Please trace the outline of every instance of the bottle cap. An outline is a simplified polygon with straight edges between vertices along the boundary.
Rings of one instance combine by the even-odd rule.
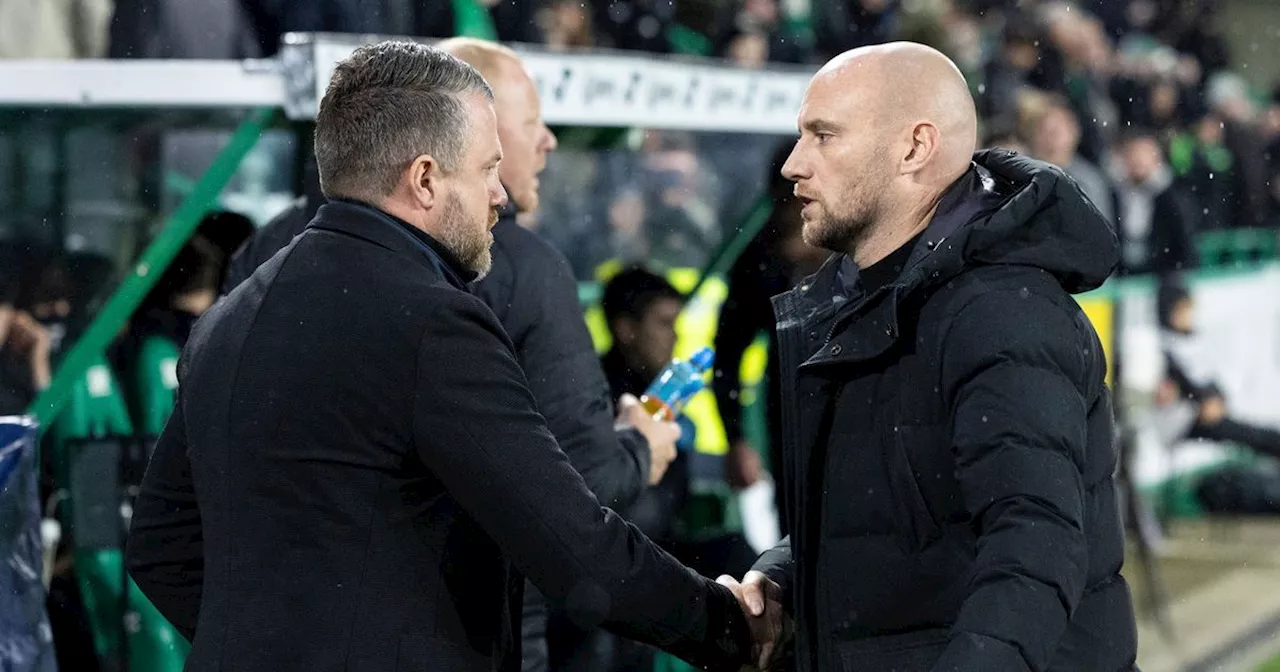
[[[693,354],[689,361],[695,367],[701,371],[706,371],[711,369],[715,358],[714,351],[708,347],[704,347]]]

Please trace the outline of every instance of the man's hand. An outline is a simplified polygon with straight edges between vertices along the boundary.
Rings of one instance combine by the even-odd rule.
[[[676,443],[681,435],[680,427],[675,423],[659,421],[652,417],[640,404],[637,398],[626,393],[619,399],[617,423],[622,426],[629,426],[635,428],[646,438],[651,454],[651,464],[648,485],[655,485],[661,480],[667,469],[676,456]]]
[[[791,626],[785,614],[781,588],[761,572],[752,571],[747,573],[741,583],[727,575],[720,576],[716,582],[729,588],[734,594],[747,617],[755,644],[752,655],[755,660],[755,666],[761,670],[769,670],[774,655],[781,647]]]
[[[10,327],[8,337],[9,342],[17,352],[24,354],[28,358],[33,384],[38,391],[47,388],[51,381],[51,365],[50,361],[52,338],[50,331],[28,313],[20,311],[14,314]]]
[[[726,481],[733,489],[742,489],[752,486],[762,478],[763,474],[762,461],[758,452],[744,439],[733,444],[725,458],[724,468]]]

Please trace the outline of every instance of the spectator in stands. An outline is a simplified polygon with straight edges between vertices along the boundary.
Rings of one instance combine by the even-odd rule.
[[[580,0],[551,0],[537,14],[537,22],[542,32],[542,42],[552,50],[580,49],[594,46],[595,42],[593,31],[591,10]]]
[[[1198,338],[1195,328],[1195,300],[1184,284],[1174,281],[1162,283],[1158,293],[1157,306],[1166,365],[1166,379],[1157,390],[1157,405],[1164,406],[1185,402],[1193,408],[1193,419],[1186,433],[1187,438],[1238,443],[1270,456],[1280,458],[1280,431],[1235,419],[1230,414],[1221,388],[1217,385],[1204,348],[1208,345]]]
[[[831,0],[815,4],[813,18],[816,52],[824,59],[852,48],[885,42],[893,37],[897,29],[897,14],[899,10],[897,0]]]
[[[279,37],[288,32],[318,32],[445,37],[454,36],[457,24],[454,3],[450,0],[379,0],[372,2],[361,0],[239,0],[259,50],[266,56],[274,55],[279,49]],[[155,3],[157,0],[128,0],[132,3]],[[218,0],[213,6],[222,4],[223,0]],[[185,8],[189,3],[180,3]]]
[[[983,148],[1004,148],[1022,154],[1030,154],[1031,150],[1029,146],[1012,127],[1005,124],[1000,124],[989,128],[982,143]]]
[[[213,246],[220,257],[218,287],[222,285],[229,273],[229,261],[234,253],[254,234],[255,227],[251,219],[240,213],[219,210],[210,213],[203,218],[195,233]]]
[[[15,304],[19,294],[17,279],[5,273],[10,269],[0,268],[0,416],[23,414],[37,393],[50,385],[52,372],[51,365],[52,337],[49,330],[38,322],[30,313],[17,309]]]
[[[19,281],[20,290],[16,305],[18,309],[30,315],[49,332],[51,352],[55,358],[62,352],[77,319],[84,316],[75,313],[73,302],[77,295],[77,290],[67,256],[59,252],[52,252],[40,260],[27,264],[24,275]],[[82,304],[80,313],[84,312]]]
[[[607,258],[625,264],[642,261],[650,256],[652,246],[648,235],[646,223],[648,220],[646,203],[639,188],[632,186],[625,186],[616,194],[608,207],[607,221],[609,225]]]
[[[37,1],[0,1],[0,60],[15,59],[90,59],[103,58],[107,53],[108,26],[113,10],[113,0]]]
[[[1260,227],[1267,218],[1268,200],[1266,147],[1260,132],[1256,108],[1244,80],[1234,73],[1220,72],[1209,79],[1207,90],[1207,100],[1212,116],[1221,124],[1224,145],[1231,155],[1233,165],[1228,177],[1232,182],[1233,195],[1231,218],[1226,224],[1232,227]]]
[[[599,46],[617,49],[645,51],[655,53],[668,53],[670,49],[667,32],[675,17],[675,4],[669,0],[605,0],[598,2],[587,3],[594,11],[595,32]]]
[[[645,228],[652,247],[652,256],[659,264],[676,267],[699,267],[721,237],[706,169],[698,153],[696,140],[691,134],[672,132],[649,132],[645,138],[641,184],[646,210]]]
[[[253,29],[253,17],[249,9],[266,2],[243,2],[239,0],[203,0],[196,2],[181,0],[115,0],[110,26],[109,58],[158,59],[231,59],[254,58],[263,55],[263,42],[270,43],[272,47],[268,53],[274,53],[274,43],[284,31],[278,24],[268,38],[260,39]],[[313,6],[329,3],[308,2]]]
[[[1122,246],[1121,272],[1127,274],[1169,274],[1194,267],[1197,260],[1194,244],[1195,216],[1184,194],[1174,188],[1173,175],[1166,161],[1158,138],[1152,132],[1139,130],[1131,133],[1123,140],[1119,149],[1123,174],[1118,185],[1117,230]]]
[[[1107,179],[1100,169],[1079,155],[1080,127],[1076,115],[1064,98],[1053,97],[1041,111],[1034,125],[1031,154],[1036,158],[1059,166],[1075,180],[1085,194],[1109,222],[1115,223],[1114,196]]]
[[[196,322],[216,302],[225,266],[225,258],[221,250],[202,235],[196,233],[179,252],[138,309],[130,322],[127,334],[116,346],[112,359],[117,371],[135,371],[143,344],[150,338],[157,337],[170,341],[179,351],[185,345]]]
[[[613,338],[613,347],[601,360],[615,403],[624,394],[639,396],[672,357],[676,341],[675,321],[684,306],[684,297],[664,279],[639,268],[629,268],[619,273],[605,286],[602,307]],[[623,639],[602,630],[576,626],[567,614],[553,611],[547,625],[547,641],[551,671],[556,672],[617,672],[652,669],[654,651],[647,646]],[[681,417],[681,450],[660,481],[646,490],[620,512],[651,539],[670,550],[674,525],[688,493],[689,469],[687,450],[694,440],[692,423]]]
[[[1022,89],[1029,86],[1049,92],[1063,92],[1064,77],[1060,55],[1048,40],[1043,27],[1030,16],[1014,12],[1002,34],[1003,44],[998,56],[986,64],[977,102],[980,115],[990,123],[1002,127],[1016,124],[1019,95]]]
[[[662,277],[636,266],[619,271],[605,286],[601,304],[613,339],[613,347],[601,360],[615,400],[626,394],[640,396],[673,357],[677,340],[676,323],[686,298]],[[688,497],[695,436],[693,423],[681,416],[680,453],[660,482],[644,491],[634,503],[622,510],[623,516],[651,538],[703,575],[738,574],[748,569],[755,555],[741,535],[731,534],[708,540],[696,539],[704,531],[692,530],[693,538],[687,538],[677,530],[678,517]],[[551,669],[556,672],[620,672],[647,671],[653,668],[653,649],[620,638],[598,629],[581,629],[564,613],[554,613],[547,627]]]
[[[1096,165],[1101,162],[1118,126],[1119,112],[1109,95],[1109,88],[1113,57],[1113,51],[1101,23],[1095,17],[1064,4],[1048,4],[1043,12],[1049,38],[1063,56],[1065,83],[1063,100],[1076,118],[1077,152],[1086,160]]]
[[[800,40],[790,37],[782,30],[780,9],[777,0],[744,0],[741,4],[731,3],[715,40],[718,44],[717,52],[741,67],[756,68],[769,61],[795,63],[803,62],[808,55]]]
[[[1187,130],[1174,133],[1169,142],[1169,163],[1175,177],[1176,188],[1183,193],[1194,217],[1196,231],[1208,231],[1231,228],[1238,215],[1240,198],[1238,173],[1234,154],[1225,143],[1224,123],[1214,114],[1206,114],[1194,122]]]
[[[1267,152],[1268,160],[1274,164],[1280,161],[1280,85],[1277,85],[1271,93],[1270,98],[1263,114],[1261,126],[1264,140],[1267,144]]]
[[[744,429],[740,368],[746,350],[761,333],[767,335],[769,352],[765,377],[764,401],[767,417],[769,469],[776,484],[781,484],[783,459],[781,381],[777,351],[777,335],[771,298],[790,289],[802,278],[814,273],[829,253],[803,242],[799,203],[792,194],[792,184],[781,175],[781,168],[795,143],[789,140],[779,146],[770,165],[769,192],[774,204],[768,221],[735,262],[728,275],[728,293],[720,314],[715,340],[716,366],[713,388],[730,447],[725,463],[726,479],[732,487],[748,487],[759,479],[762,466],[758,449],[748,443]],[[780,510],[783,535],[787,530],[787,512]],[[776,497],[775,501],[782,507],[786,498]]]

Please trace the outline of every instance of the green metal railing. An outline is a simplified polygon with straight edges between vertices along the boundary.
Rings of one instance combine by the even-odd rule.
[[[102,355],[153,287],[173,259],[194,233],[203,217],[213,208],[221,191],[236,173],[243,159],[253,149],[263,132],[274,120],[278,111],[274,108],[260,108],[251,112],[235,131],[228,142],[136,262],[131,273],[124,279],[96,317],[59,364],[50,386],[40,393],[27,410],[43,427],[49,427],[68,399],[75,384]]]

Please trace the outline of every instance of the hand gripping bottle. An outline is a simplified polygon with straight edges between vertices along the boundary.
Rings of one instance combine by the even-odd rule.
[[[704,374],[711,369],[714,361],[714,351],[709,348],[701,348],[688,361],[674,360],[665,367],[640,399],[641,405],[658,420],[672,422],[681,412],[686,403],[706,386]]]

